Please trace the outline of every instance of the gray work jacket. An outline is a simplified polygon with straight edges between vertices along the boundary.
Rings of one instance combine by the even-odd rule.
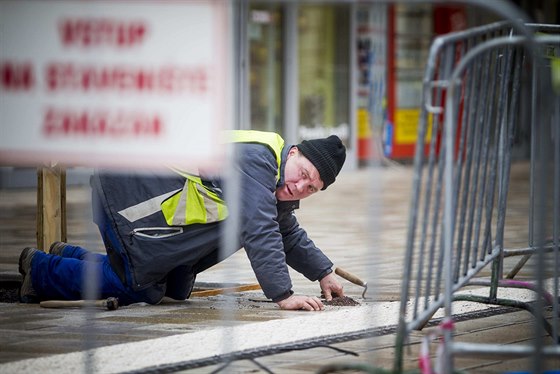
[[[164,293],[173,294],[171,280],[181,283],[222,260],[225,254],[219,252],[221,237],[227,220],[216,223],[181,226],[167,226],[161,211],[156,209],[138,217],[125,216],[126,208],[152,199],[156,201],[184,186],[184,178],[177,174],[137,173],[117,174],[99,170],[92,178],[92,186],[99,199],[99,207],[108,218],[118,236],[122,248],[107,248],[111,264],[124,282],[137,291],[154,286]],[[244,247],[258,281],[267,297],[275,301],[282,300],[291,294],[292,285],[288,270],[288,265],[312,281],[319,280],[331,271],[332,263],[314,244],[300,226],[293,212],[299,207],[299,201],[277,202],[275,195],[276,188],[284,183],[284,168],[289,147],[285,146],[282,152],[280,179],[277,184],[277,163],[273,154],[266,145],[251,143],[236,143],[239,160],[236,166],[239,176],[241,192],[238,244],[236,248]],[[222,189],[227,188],[220,180],[214,178],[208,182]],[[187,297],[190,289],[182,296]]]

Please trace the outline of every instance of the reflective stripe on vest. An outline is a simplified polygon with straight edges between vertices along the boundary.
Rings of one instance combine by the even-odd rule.
[[[215,192],[203,185],[200,177],[174,168],[171,169],[185,178],[185,183],[183,188],[151,199],[120,211],[119,213],[132,222],[148,216],[161,210],[168,225],[173,226],[180,226],[198,223],[202,224],[220,221],[227,217],[227,207],[225,203]],[[274,155],[277,163],[277,173],[276,177],[277,183],[280,177],[281,153],[285,142],[278,134],[251,130],[234,130],[227,132],[228,141],[236,143],[254,143],[266,145]]]
[[[224,201],[214,192],[203,185],[199,177],[180,173],[186,178],[184,188],[161,203],[161,210],[168,225],[173,226],[179,226],[200,223],[208,223],[220,221],[227,217],[227,208]]]
[[[161,204],[167,199],[181,190],[182,189],[177,189],[150,199],[117,212],[129,221],[134,222],[138,220],[148,216],[161,210]]]

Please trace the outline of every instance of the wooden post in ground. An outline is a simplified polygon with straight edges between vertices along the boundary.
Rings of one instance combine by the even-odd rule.
[[[67,236],[66,229],[66,172],[61,166],[54,166],[52,167],[42,167],[38,169],[37,202],[37,248],[47,252],[52,242],[57,241],[66,241]]]

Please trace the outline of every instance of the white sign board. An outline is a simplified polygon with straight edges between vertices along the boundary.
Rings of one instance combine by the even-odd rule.
[[[195,1],[56,1],[52,0],[38,1],[0,0],[0,164],[42,163],[56,161],[71,165],[116,165],[149,166],[163,163],[184,164],[203,164],[220,159],[219,131],[231,127],[231,67],[229,31],[228,2],[219,0]]]

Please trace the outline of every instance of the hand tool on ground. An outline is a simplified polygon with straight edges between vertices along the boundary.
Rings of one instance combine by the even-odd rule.
[[[90,306],[103,308],[109,310],[114,310],[118,309],[118,299],[114,297],[110,297],[103,300],[49,300],[40,302],[40,306],[46,308],[79,308],[90,307]]]
[[[262,289],[258,283],[254,284],[242,285],[233,287],[217,288],[205,290],[198,290],[191,293],[190,297],[203,297],[212,296],[231,293],[249,291]]]
[[[364,287],[363,293],[362,294],[362,298],[366,299],[365,298],[365,294],[367,290],[367,282],[362,281],[362,280],[355,275],[349,272],[338,267],[336,268],[335,269],[335,273],[341,277],[352,283],[362,287]]]

